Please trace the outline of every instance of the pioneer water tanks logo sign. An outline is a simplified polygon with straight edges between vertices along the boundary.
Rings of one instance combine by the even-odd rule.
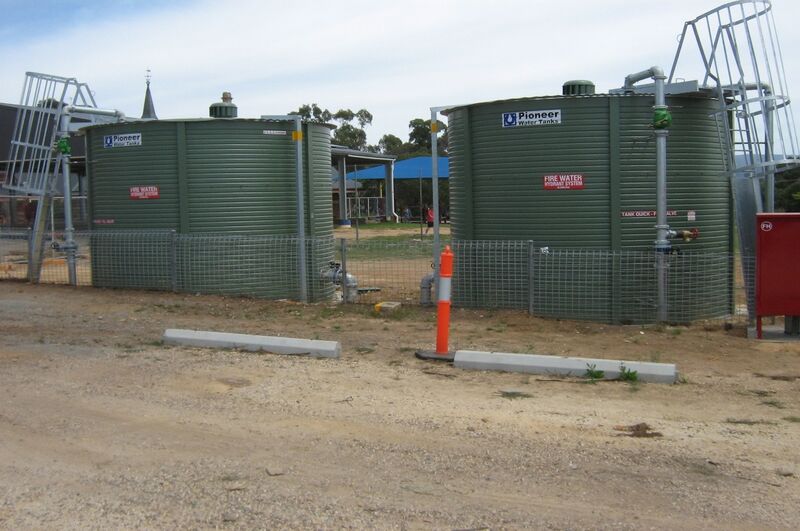
[[[104,137],[104,148],[112,148],[136,146],[142,146],[142,137],[141,133],[126,133],[128,134],[106,135]]]
[[[502,113],[502,124],[504,128],[524,126],[531,126],[557,124],[561,123],[561,109],[551,109],[553,110],[519,111]]]

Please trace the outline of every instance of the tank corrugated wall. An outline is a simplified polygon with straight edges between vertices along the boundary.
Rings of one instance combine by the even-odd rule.
[[[647,213],[655,210],[655,144],[652,126],[653,96],[621,96],[600,95],[587,97],[544,97],[486,103],[457,108],[448,113],[452,228],[454,240],[530,240],[532,248],[599,250],[596,267],[580,277],[573,268],[547,269],[547,254],[530,254],[521,247],[510,257],[481,252],[456,262],[457,272],[454,282],[454,302],[464,304],[532,308],[535,313],[564,317],[625,322],[649,321],[655,319],[655,282],[620,271],[625,266],[607,252],[638,251],[646,253],[653,249],[655,218]],[[730,191],[725,172],[720,129],[713,118],[717,103],[705,97],[668,97],[674,118],[668,142],[668,208],[677,212],[669,218],[673,228],[700,228],[700,240],[674,243],[683,252],[730,253],[732,246]],[[679,321],[711,316],[686,313],[676,304],[681,297],[698,297],[731,289],[730,275],[721,274],[718,282],[708,286],[675,285],[671,317]],[[502,127],[503,112],[561,110],[561,124]],[[570,189],[545,189],[544,175],[579,174],[583,183]],[[526,290],[520,290],[518,281],[505,286],[498,278],[532,279]],[[730,310],[729,302],[701,313],[724,314]],[[591,304],[580,305],[580,290],[593,294]],[[536,269],[547,270],[547,275],[536,275]],[[572,286],[568,294],[562,286]]]
[[[268,298],[298,298],[299,290],[293,260],[298,251],[287,241],[265,240],[265,237],[296,237],[295,147],[291,134],[294,123],[253,120],[192,120],[141,122],[91,128],[87,132],[89,159],[90,200],[93,229],[99,233],[124,229],[174,229],[177,252],[164,258],[161,251],[145,252],[120,242],[113,244],[114,249],[100,249],[93,257],[93,278],[95,285],[110,287],[150,287],[167,290],[163,274],[133,275],[116,257],[149,262],[141,271],[156,271],[169,260],[177,273],[165,276],[176,290],[193,292],[243,294]],[[330,198],[330,134],[327,126],[306,124],[304,128],[304,168],[307,216],[306,235],[314,238],[332,235],[332,215]],[[308,242],[309,298],[318,301],[332,296],[333,286],[319,282],[317,272],[333,258],[333,246]],[[141,145],[104,149],[103,138],[110,134],[141,133]],[[130,196],[130,186],[157,185],[159,198],[134,200]],[[317,162],[323,158],[329,161],[324,168]],[[310,213],[309,204],[318,209]]]

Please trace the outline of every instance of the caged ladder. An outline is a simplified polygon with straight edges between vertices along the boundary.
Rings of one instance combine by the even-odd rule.
[[[87,83],[78,83],[77,79],[32,72],[27,72],[17,113],[10,146],[7,170],[2,183],[2,188],[20,194],[38,198],[36,213],[29,248],[28,278],[32,282],[39,282],[44,254],[45,234],[53,197],[61,186],[64,198],[64,243],[57,246],[66,253],[70,285],[77,285],[76,263],[77,246],[75,242],[71,208],[70,147],[69,134],[85,126],[121,120],[125,116],[117,111],[99,110]]]

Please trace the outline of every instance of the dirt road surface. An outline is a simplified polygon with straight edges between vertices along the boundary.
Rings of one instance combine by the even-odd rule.
[[[690,328],[625,327],[535,319],[518,312],[454,310],[452,336],[455,347],[676,362],[685,380],[677,385],[598,383],[514,374],[469,372],[414,359],[413,350],[432,347],[434,315],[430,310],[405,309],[393,317],[373,317],[368,307],[298,304],[175,294],[103,290],[0,282],[0,527],[7,529],[217,528],[484,529],[800,529],[800,344],[747,341],[740,330],[697,324]],[[159,337],[170,327],[341,340],[342,359],[328,360],[163,346]],[[614,428],[643,422],[663,436],[634,438]]]

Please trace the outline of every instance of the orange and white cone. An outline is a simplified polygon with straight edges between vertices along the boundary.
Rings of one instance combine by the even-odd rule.
[[[454,254],[448,244],[440,255],[440,269],[438,291],[437,316],[437,325],[436,348],[435,352],[425,351],[417,351],[416,356],[422,359],[432,359],[452,361],[454,353],[449,351],[449,332]]]

